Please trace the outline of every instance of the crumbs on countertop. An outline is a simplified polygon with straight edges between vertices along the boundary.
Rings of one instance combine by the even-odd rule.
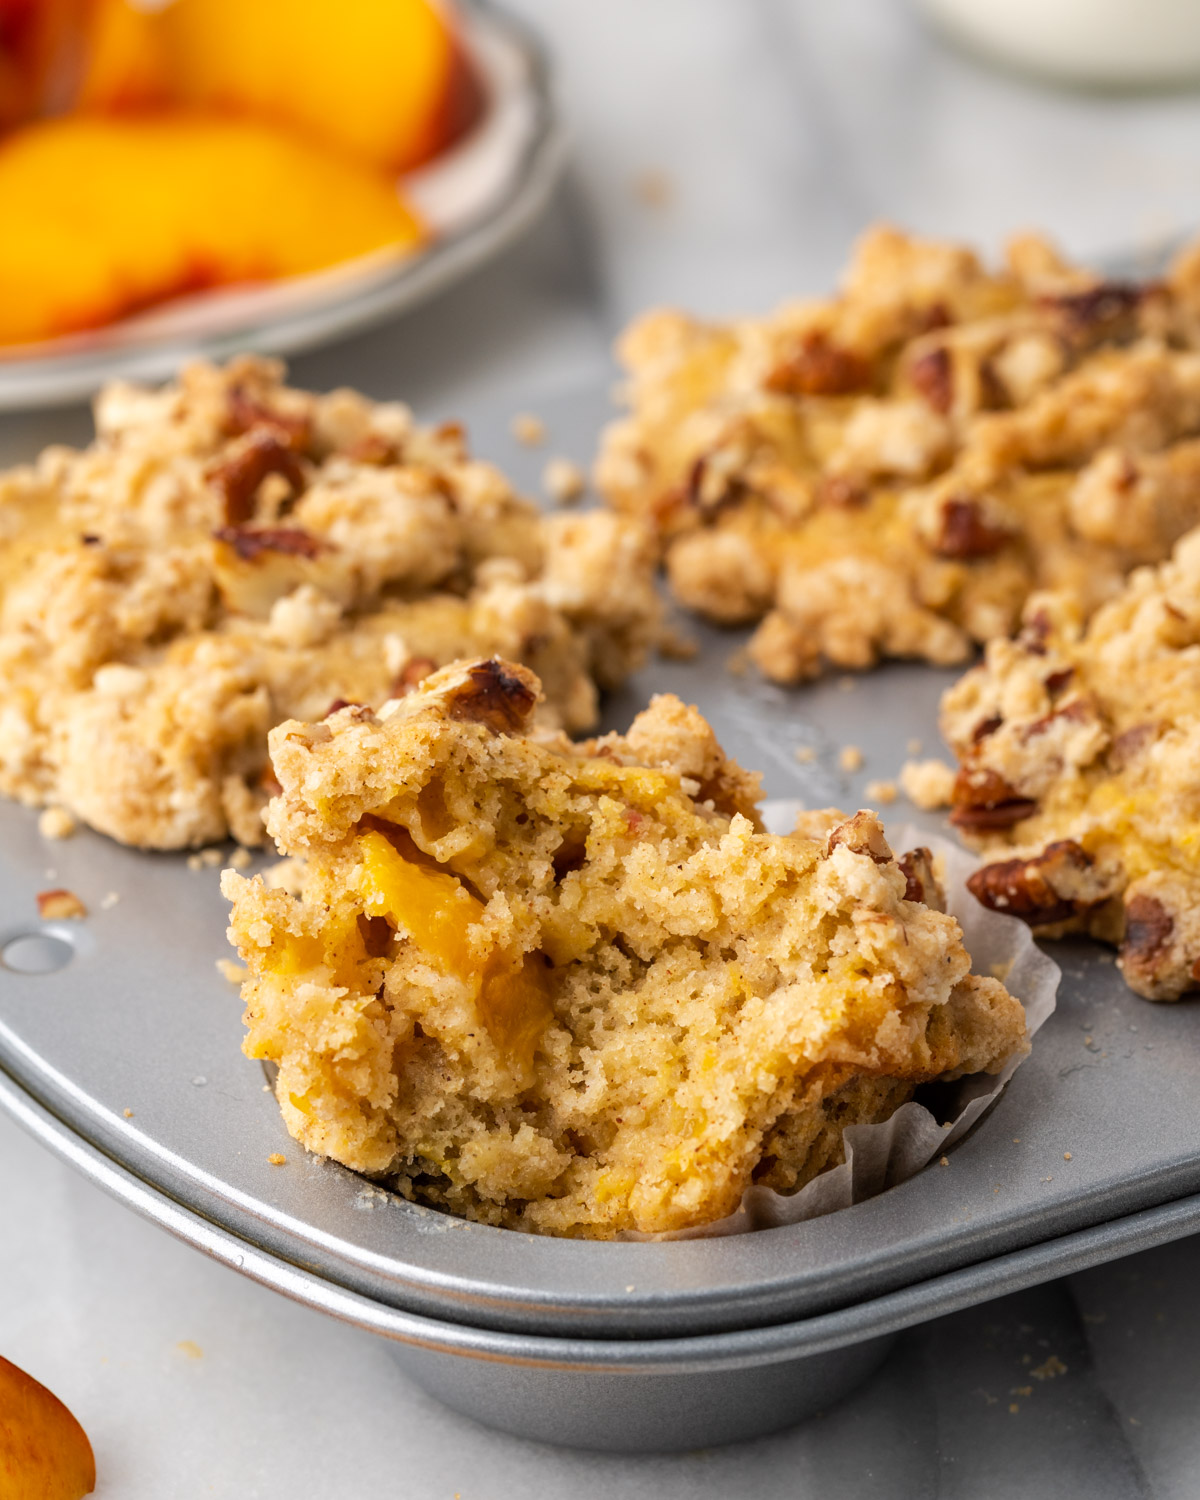
[[[101,910],[110,910],[118,904],[120,900],[120,896],[118,892],[114,890],[110,890],[104,895],[99,904]]]
[[[875,802],[886,805],[895,803],[898,792],[896,781],[888,779],[868,781],[864,790],[865,796],[869,802]]]
[[[843,747],[839,755],[839,765],[844,772],[854,772],[862,768],[865,759],[863,753],[859,747],[851,743]]]
[[[817,759],[817,751],[814,746],[801,744],[794,749],[794,758],[798,764],[809,764],[814,763]]]
[[[248,971],[245,967],[228,958],[218,958],[215,965],[218,971],[225,980],[236,986],[240,986]]]
[[[274,1166],[281,1166],[286,1164],[286,1155],[276,1152],[270,1154],[267,1158],[268,1163]]]
[[[229,866],[236,870],[241,871],[249,867],[252,860],[251,852],[243,846],[239,846],[233,852],[228,861]]]

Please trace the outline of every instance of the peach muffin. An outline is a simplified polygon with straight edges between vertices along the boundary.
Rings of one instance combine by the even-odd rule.
[[[816,837],[767,835],[758,820],[758,778],[727,759],[700,713],[671,696],[657,697],[624,734],[577,744],[536,724],[541,685],[528,669],[492,657],[448,666],[378,712],[350,706],[317,723],[285,722],[270,733],[277,791],[266,824],[291,865],[287,884],[225,872],[234,940],[245,964],[246,1053],[278,1064],[276,1092],[289,1131],[309,1149],[384,1180],[412,1199],[490,1224],[547,1234],[601,1238],[700,1226],[729,1214],[753,1182],[791,1193],[843,1157],[843,1127],[887,1118],[924,1081],[998,1070],[1028,1048],[1023,1008],[996,978],[973,976],[957,922],[943,913],[925,852],[894,858],[872,813],[824,822]]]

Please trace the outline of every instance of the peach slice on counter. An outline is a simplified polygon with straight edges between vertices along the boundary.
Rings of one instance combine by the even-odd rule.
[[[45,1387],[9,1361],[0,1356],[0,1500],[80,1500],[94,1490],[96,1474],[92,1448],[84,1430],[65,1405]]]
[[[425,240],[424,230],[385,175],[327,148],[264,124],[203,114],[166,112],[125,118],[79,115],[28,126],[0,141],[0,196],[7,230],[0,238],[0,345],[31,342],[100,326],[179,293],[305,274],[387,247],[409,252]]]

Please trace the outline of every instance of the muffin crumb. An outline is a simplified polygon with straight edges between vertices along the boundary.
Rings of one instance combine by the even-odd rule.
[[[947,763],[935,758],[906,762],[900,771],[900,785],[908,799],[923,810],[931,811],[950,806],[955,780],[955,772]]]
[[[530,413],[519,413],[511,420],[511,433],[517,441],[526,446],[541,446],[547,439],[547,430],[545,424],[539,417]]]
[[[549,459],[543,470],[542,481],[544,492],[559,505],[569,505],[579,500],[586,491],[586,477],[578,465],[562,456]]]
[[[38,830],[42,837],[51,840],[61,840],[71,837],[77,831],[78,825],[73,815],[63,807],[55,805],[43,809],[38,820]]]

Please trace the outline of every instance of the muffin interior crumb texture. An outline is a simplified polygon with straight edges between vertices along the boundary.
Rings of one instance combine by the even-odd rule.
[[[283,886],[225,871],[234,940],[245,965],[246,1053],[278,1064],[277,1097],[290,1133],[310,1149],[385,1180],[409,1197],[486,1223],[548,1234],[602,1238],[699,1226],[729,1214],[752,1182],[790,1193],[841,1159],[844,1126],[887,1118],[924,1081],[998,1069],[1027,1048],[1023,1009],[996,978],[973,976],[957,923],[941,911],[931,863],[921,850],[894,859],[872,814],[823,814],[816,836],[768,836],[758,820],[759,779],[726,758],[702,716],[670,695],[656,698],[627,731],[580,744],[538,726],[539,681],[519,665],[490,657],[449,666],[379,713],[349,706],[318,723],[285,722],[270,735],[276,792],[267,823],[295,872]]]
[[[376,403],[346,389],[319,396],[286,387],[276,363],[241,357],[223,368],[197,363],[161,391],[111,384],[96,402],[96,440],[82,451],[48,447],[33,464],[0,474],[0,793],[49,810],[42,831],[55,838],[79,820],[132,846],[193,848],[231,835],[249,846],[262,841],[261,812],[272,789],[265,749],[268,729],[286,718],[318,719],[339,701],[381,704],[459,656],[499,652],[535,667],[545,687],[539,721],[575,733],[594,725],[598,690],[618,684],[643,658],[657,628],[653,549],[643,528],[604,514],[543,517],[490,465],[471,459],[461,426],[421,427],[399,403]]]
[[[596,467],[597,483],[618,511],[647,519],[658,533],[671,588],[681,603],[720,623],[758,622],[749,655],[768,678],[793,683],[833,666],[861,670],[883,657],[913,657],[945,666],[966,661],[976,644],[1011,634],[1032,589],[1066,589],[1087,613],[1112,596],[1131,567],[1163,559],[1183,532],[1200,521],[1200,243],[1180,254],[1163,279],[1145,283],[1113,280],[1067,262],[1048,242],[1028,234],[1010,243],[1003,266],[989,269],[964,245],[909,237],[884,225],[862,237],[835,298],[791,302],[768,316],[711,324],[675,311],[652,311],[630,326],[619,343],[628,413],[609,428]]]

